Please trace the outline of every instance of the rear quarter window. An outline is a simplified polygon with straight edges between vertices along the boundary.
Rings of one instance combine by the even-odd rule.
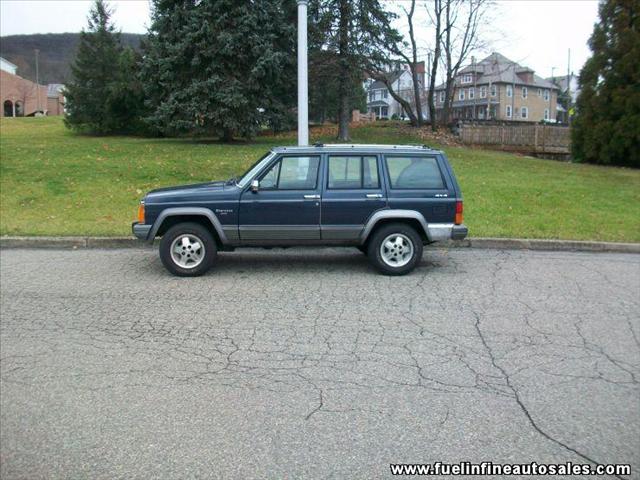
[[[445,185],[436,157],[402,156],[394,156],[392,157],[385,157],[391,188],[396,189],[444,189]]]

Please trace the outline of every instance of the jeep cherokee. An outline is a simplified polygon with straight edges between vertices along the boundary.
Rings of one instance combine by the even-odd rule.
[[[231,251],[238,247],[280,247],[310,245],[355,246],[367,255],[374,266],[385,275],[401,275],[410,272],[422,257],[423,245],[441,240],[466,238],[467,229],[463,224],[463,208],[462,195],[453,172],[443,152],[423,146],[357,145],[316,145],[306,147],[276,147],[258,160],[243,176],[231,180],[157,189],[148,193],[140,203],[137,222],[132,225],[133,235],[150,243],[161,236],[159,251],[162,263],[171,273],[181,276],[196,276],[205,273],[214,263],[218,251]]]

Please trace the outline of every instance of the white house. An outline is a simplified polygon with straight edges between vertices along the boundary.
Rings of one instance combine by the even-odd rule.
[[[386,86],[382,81],[369,79],[365,84],[365,89],[367,93],[367,111],[375,113],[377,119],[389,119],[394,118],[407,119],[406,113],[398,101],[393,98]],[[415,100],[412,75],[408,65],[401,65],[388,74],[393,91],[413,105]],[[422,96],[423,112],[423,116],[426,120],[428,112],[425,106],[426,100],[425,87],[425,65],[423,61],[418,64],[418,74],[419,88]]]

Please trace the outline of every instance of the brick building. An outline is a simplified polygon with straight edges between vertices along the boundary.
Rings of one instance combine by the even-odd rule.
[[[64,115],[64,98],[62,94],[63,84],[38,85],[17,75],[17,66],[0,57],[0,100],[1,104],[0,115],[4,117],[17,117],[34,115],[39,112],[46,115]]]

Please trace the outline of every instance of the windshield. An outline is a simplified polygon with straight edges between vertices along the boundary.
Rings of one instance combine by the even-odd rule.
[[[243,188],[247,185],[250,180],[272,159],[275,154],[273,152],[269,152],[262,157],[237,181],[237,185]]]

